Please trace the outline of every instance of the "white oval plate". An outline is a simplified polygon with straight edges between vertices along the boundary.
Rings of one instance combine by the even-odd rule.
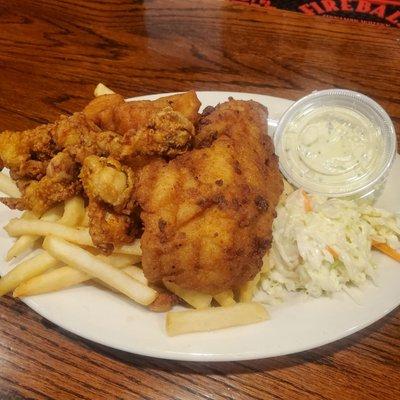
[[[315,299],[298,296],[279,306],[268,308],[272,319],[262,323],[207,333],[196,333],[171,338],[166,335],[164,328],[164,315],[151,312],[116,294],[90,286],[80,286],[56,293],[46,294],[24,299],[27,305],[44,317],[59,326],[80,336],[109,347],[133,353],[167,359],[198,361],[230,361],[263,358],[299,352],[329,343],[351,334],[371,324],[381,318],[400,304],[400,265],[381,254],[375,254],[380,269],[377,285],[368,284],[361,290],[354,291],[357,303],[343,292],[332,297]],[[220,92],[197,92],[203,105],[213,105],[226,100],[231,96],[237,99],[253,99],[267,106],[272,120],[277,120],[292,102],[288,100],[255,94]],[[399,212],[400,200],[400,189],[398,182],[400,175],[400,157],[397,158],[385,190],[377,205]],[[0,235],[1,239],[0,254],[3,258],[13,241],[2,229]],[[17,213],[9,211],[5,206],[0,207],[0,222],[2,226]],[[4,262],[0,261],[0,271],[2,275],[13,267]],[[152,99],[160,95],[140,97]]]

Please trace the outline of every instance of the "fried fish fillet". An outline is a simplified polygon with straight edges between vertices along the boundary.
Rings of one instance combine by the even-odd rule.
[[[239,287],[254,277],[261,267],[263,255],[270,245],[272,237],[272,222],[283,185],[272,143],[267,134],[267,110],[257,102],[232,100],[216,107],[214,111],[203,117],[199,123],[198,144],[199,148],[179,156],[169,162],[158,160],[141,169],[136,190],[136,197],[142,209],[141,217],[144,225],[144,232],[141,240],[143,269],[148,280],[155,284],[171,281],[183,288],[195,290],[210,294],[216,294],[228,289]]]

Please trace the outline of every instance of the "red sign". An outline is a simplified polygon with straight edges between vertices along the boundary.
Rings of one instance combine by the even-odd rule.
[[[400,0],[230,0],[233,1],[266,7],[273,7],[287,10],[300,12],[309,15],[324,15],[367,22],[373,24],[383,24],[400,28]]]

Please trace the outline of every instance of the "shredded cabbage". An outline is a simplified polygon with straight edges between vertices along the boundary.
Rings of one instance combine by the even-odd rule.
[[[361,286],[368,279],[374,280],[377,268],[372,258],[371,245],[372,241],[386,243],[394,249],[400,248],[400,219],[398,215],[371,206],[360,201],[335,198],[330,199],[317,195],[307,195],[300,189],[289,194],[286,186],[285,195],[277,209],[277,216],[273,224],[273,242],[267,261],[269,268],[268,273],[263,273],[260,283],[260,290],[256,295],[255,300],[271,303],[284,299],[287,293],[293,291],[303,291],[312,296],[317,297],[343,290],[349,285]],[[305,209],[305,195],[312,202],[312,210],[308,212]]]

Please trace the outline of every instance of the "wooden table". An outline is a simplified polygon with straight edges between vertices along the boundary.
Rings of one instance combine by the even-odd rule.
[[[127,0],[79,1],[15,1],[0,4],[0,129],[25,129],[55,118],[58,114],[81,109],[91,97],[94,86],[101,81],[127,96],[192,89],[244,91],[296,99],[315,89],[341,87],[360,91],[374,98],[384,106],[400,131],[400,31],[395,29],[313,17],[215,0],[180,1],[176,0],[132,1]],[[81,339],[47,322],[19,301],[7,297],[0,300],[0,399],[282,399],[400,399],[400,309],[396,310],[369,328],[333,344],[300,354],[258,361],[206,364],[164,361],[116,352]]]

